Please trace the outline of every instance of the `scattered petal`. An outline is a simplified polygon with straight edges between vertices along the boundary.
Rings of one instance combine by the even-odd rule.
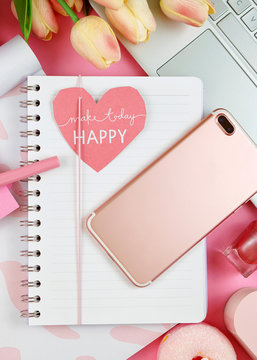
[[[1,120],[0,121],[0,139],[3,140],[7,140],[8,138],[8,134]]]
[[[129,343],[137,344],[143,346],[144,346],[163,334],[162,332],[157,332],[135,326],[126,325],[122,325],[120,326],[116,326],[111,329],[110,334],[113,338],[119,341]]]
[[[59,338],[66,339],[79,339],[80,337],[80,335],[75,331],[68,326],[62,325],[58,326],[43,326],[44,328],[55,336]]]
[[[21,360],[21,356],[20,352],[17,348],[9,347],[3,347],[1,348],[0,349],[0,359],[7,360]]]
[[[26,292],[22,286],[21,288],[21,280],[27,279],[26,278],[26,273],[21,271],[21,263],[16,261],[7,261],[3,262],[0,262],[0,269],[3,273],[7,288],[10,299],[13,304],[19,311],[24,310],[24,304],[21,300],[21,296]],[[2,359],[1,355],[0,359]]]

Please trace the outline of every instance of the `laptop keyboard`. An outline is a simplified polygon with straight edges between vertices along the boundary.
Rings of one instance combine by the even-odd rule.
[[[212,20],[248,63],[256,73],[257,71],[257,0],[213,0],[214,6],[215,4],[216,13],[210,16]]]

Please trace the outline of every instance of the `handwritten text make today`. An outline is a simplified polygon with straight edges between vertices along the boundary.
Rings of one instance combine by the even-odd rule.
[[[128,124],[128,126],[133,127],[135,123],[135,119],[140,117],[144,117],[144,114],[140,114],[138,115],[133,113],[131,114],[127,113],[123,107],[118,112],[114,113],[110,107],[107,112],[108,113],[104,113],[102,118],[97,117],[97,115],[91,113],[89,109],[87,109],[85,115],[78,117],[71,117],[63,124],[59,124],[60,127],[66,127],[70,125],[73,129],[73,134],[74,146],[79,140],[84,144],[88,144],[92,143],[99,144],[107,143],[111,144],[117,141],[121,143],[125,143],[125,136],[127,132],[127,129],[122,130],[109,128],[107,122],[114,123],[120,123],[124,129],[124,124]],[[94,123],[102,123],[105,129],[90,129],[90,125]],[[74,124],[78,124],[79,120],[82,126],[79,135],[79,131],[74,129]],[[85,133],[85,125],[89,126]]]
[[[90,113],[90,109],[87,109],[85,115],[81,116],[80,121],[81,123],[85,123],[89,126],[91,122],[95,122],[100,123],[105,121],[109,121],[113,123],[119,121],[119,120],[128,121],[130,126],[133,126],[136,118],[145,116],[145,114],[130,114],[126,113],[124,108],[121,108],[119,112],[118,113],[114,113],[111,108],[109,108],[107,113],[103,114],[105,116],[102,118],[98,118],[97,115],[94,115]],[[58,123],[59,127],[69,126],[67,125],[75,124],[79,121],[79,117],[71,117],[63,124],[59,124]]]

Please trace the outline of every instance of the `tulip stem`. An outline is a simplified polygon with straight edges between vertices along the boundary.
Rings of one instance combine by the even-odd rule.
[[[66,0],[57,0],[58,2],[70,17],[73,21],[75,24],[79,19],[78,17],[74,12],[65,1]]]

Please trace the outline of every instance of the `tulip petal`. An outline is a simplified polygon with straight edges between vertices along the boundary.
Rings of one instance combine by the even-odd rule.
[[[40,38],[43,39],[48,36],[48,31],[47,31],[45,26],[42,24],[40,16],[37,9],[36,9],[34,4],[32,1],[32,10],[33,14],[32,23],[31,29],[34,34],[35,35]],[[17,12],[13,0],[11,3],[11,9],[16,19],[18,19]]]
[[[80,13],[83,7],[83,0],[64,0],[71,9],[76,9],[74,10]],[[68,16],[68,14],[66,12],[58,2],[57,0],[50,0],[55,11],[59,13],[64,16]]]
[[[107,8],[105,9],[105,13],[110,23],[127,39],[132,43],[137,44],[139,43],[139,31],[137,22],[135,17],[128,7],[124,5],[118,10],[112,10]]]
[[[81,12],[81,11],[83,7],[83,0],[75,0],[74,5],[75,9],[77,12]]]
[[[33,33],[39,38],[41,39],[45,39],[47,38],[49,34],[49,30],[42,21],[41,15],[40,15],[39,11],[34,2],[32,2],[32,14],[33,12],[32,23],[31,28]]]
[[[50,1],[52,5],[54,10],[64,16],[68,16],[68,14],[66,12],[58,2],[57,0],[50,0]]]
[[[206,20],[208,16],[209,7],[210,3],[205,0],[161,0],[160,3],[161,8],[165,15],[174,20],[184,22],[191,25],[196,26],[202,26]]]
[[[120,50],[118,42],[112,30],[108,24],[101,18],[96,16],[91,15],[80,19],[73,27],[71,31],[71,42],[74,48],[82,57],[86,59],[100,69],[105,69],[110,66],[111,63],[116,62],[120,60]]]
[[[146,0],[127,0],[121,8],[117,10],[114,10],[106,8],[105,11],[107,17],[111,24],[127,39],[132,43],[136,44],[147,41],[150,35],[150,32],[155,31],[156,25],[154,18],[149,8]]]
[[[52,38],[52,32],[58,32],[58,25],[55,16],[54,12],[48,0],[32,0],[32,22],[31,29],[34,34],[41,39],[48,41]],[[11,9],[15,17],[17,18],[17,14],[15,6],[13,0],[11,3]]]
[[[52,33],[53,35],[52,31],[49,31],[46,36],[43,40],[46,41],[50,41],[52,38]]]
[[[58,31],[58,26],[56,18],[53,10],[48,0],[33,0],[32,3],[34,3],[35,7],[38,11],[41,18],[42,23],[51,31],[55,33],[59,32]]]
[[[98,3],[103,6],[107,8],[109,8],[113,10],[117,10],[124,4],[124,0],[95,0],[96,3]]]
[[[88,36],[92,41],[97,50],[101,53],[102,57],[111,61],[116,61],[120,59],[120,50],[118,42],[114,33],[108,23],[101,18],[100,17],[91,15],[87,17],[87,21],[88,25],[87,32]]]
[[[152,13],[148,5],[147,0],[127,0],[126,5],[132,12],[150,32],[154,32],[156,29],[156,23]]]
[[[211,15],[215,13],[215,7],[213,3],[209,0],[202,0],[208,5],[209,9],[208,13]]]
[[[18,20],[18,17],[15,5],[14,6],[14,1],[12,0],[11,3],[11,10],[15,18]]]

